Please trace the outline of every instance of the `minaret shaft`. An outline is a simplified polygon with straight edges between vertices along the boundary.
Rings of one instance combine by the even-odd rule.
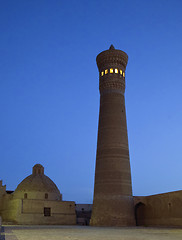
[[[127,62],[127,55],[123,52],[112,48],[99,54],[97,58],[97,62],[100,73],[100,106],[99,121],[97,145],[96,167],[95,172],[94,200],[93,205],[93,209],[91,221],[91,225],[102,226],[125,226],[134,225],[134,215],[130,167],[127,128],[124,93],[125,89],[125,70]]]
[[[131,183],[131,179],[129,159],[128,142],[127,132],[126,127],[126,121],[124,99],[124,95],[117,93],[109,93],[101,96],[100,106],[99,125],[98,131],[97,154],[96,161],[95,184],[95,192],[97,192],[97,188],[101,188],[99,191],[103,192],[105,187],[105,196],[110,196],[110,195],[118,197],[124,195],[132,195]]]

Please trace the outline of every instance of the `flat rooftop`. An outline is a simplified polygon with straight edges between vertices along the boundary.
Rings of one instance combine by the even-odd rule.
[[[46,240],[83,240],[155,240],[182,240],[182,229],[174,228],[167,228],[131,227],[100,227],[78,226],[22,226],[18,225],[18,226],[3,225],[1,228],[1,235],[0,239],[3,240]]]

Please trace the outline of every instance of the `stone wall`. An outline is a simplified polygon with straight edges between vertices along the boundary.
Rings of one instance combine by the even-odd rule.
[[[2,212],[2,217],[4,222],[10,222],[18,224],[37,224],[41,225],[48,224],[56,224],[60,225],[65,224],[73,225],[76,224],[75,204],[74,202],[54,201],[23,199],[9,199],[9,201],[4,202],[4,208]],[[45,214],[45,209],[49,209],[47,217]]]
[[[182,226],[182,191],[175,191],[177,192],[172,192],[161,194],[154,195],[143,197],[134,197],[135,207],[135,212],[136,222],[138,226]]]
[[[3,207],[1,212],[2,220],[2,221],[8,223],[6,222],[17,223],[16,221],[17,217],[21,212],[21,199],[11,199],[11,196],[7,195],[3,198]]]

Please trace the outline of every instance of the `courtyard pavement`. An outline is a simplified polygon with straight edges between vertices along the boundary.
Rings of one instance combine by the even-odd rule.
[[[125,227],[121,228],[117,227],[100,227],[78,226],[12,226],[6,225],[8,226],[2,226],[0,239],[3,240],[48,240],[107,240],[165,240],[182,240],[182,229],[168,228],[155,228],[133,227],[134,228],[129,227]]]

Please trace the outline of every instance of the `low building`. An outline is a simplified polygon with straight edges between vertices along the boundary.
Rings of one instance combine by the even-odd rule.
[[[57,187],[53,181],[48,177],[44,173],[44,168],[41,164],[36,164],[33,168],[32,174],[27,177],[19,184],[14,192],[8,194],[6,191],[6,186],[2,186],[2,180],[0,183],[0,214],[2,217],[2,221],[8,223],[8,222],[16,224],[56,224],[60,225],[64,224],[69,225],[76,224],[75,202],[71,201],[62,201],[62,195]]]
[[[89,225],[91,217],[92,209],[92,204],[76,204],[76,210],[77,224],[80,225]]]

